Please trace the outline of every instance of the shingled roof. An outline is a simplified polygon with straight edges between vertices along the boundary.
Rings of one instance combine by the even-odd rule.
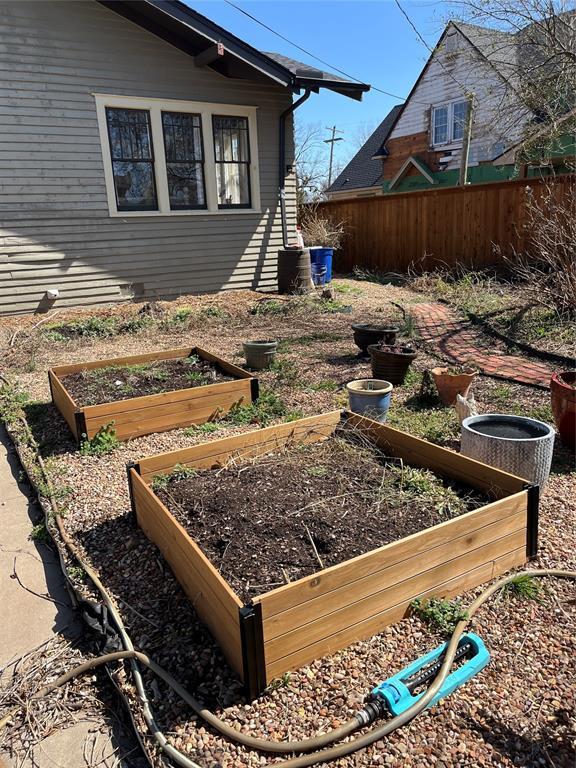
[[[345,192],[374,187],[382,183],[382,163],[374,158],[380,151],[389,134],[393,124],[403,105],[395,105],[357,153],[350,161],[328,189],[326,193]]]

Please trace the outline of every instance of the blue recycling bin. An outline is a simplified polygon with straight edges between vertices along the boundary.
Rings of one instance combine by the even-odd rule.
[[[312,275],[315,285],[323,285],[332,281],[332,270],[333,248],[311,247],[310,252]]]

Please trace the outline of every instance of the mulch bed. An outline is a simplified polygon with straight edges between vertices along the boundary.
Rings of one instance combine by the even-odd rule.
[[[158,478],[155,483],[156,492],[243,600],[344,561],[459,515],[486,503],[487,498],[469,489],[438,477],[427,470],[414,470],[386,457],[355,434],[342,431],[341,435],[310,445],[296,446],[277,454],[264,456],[250,462],[191,474],[178,470],[169,478]]]
[[[232,376],[226,374],[216,365],[203,360],[196,356],[130,366],[115,366],[86,370],[62,377],[62,381],[72,398],[81,406],[86,406],[200,386],[233,380]]]

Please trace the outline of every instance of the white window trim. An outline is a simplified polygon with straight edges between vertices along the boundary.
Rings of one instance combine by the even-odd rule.
[[[261,213],[258,156],[257,107],[251,106],[124,96],[94,93],[103,161],[109,213],[111,217],[131,218],[136,217],[231,215]],[[154,155],[154,170],[158,207],[158,211],[118,211],[117,207],[111,154],[106,119],[106,107],[142,109],[149,111]],[[204,151],[204,170],[207,208],[191,210],[171,210],[170,206],[161,115],[161,111],[191,112],[201,116]],[[247,118],[249,127],[251,208],[219,209],[218,204],[212,120],[212,115],[227,115]]]
[[[462,143],[463,139],[453,139],[454,117],[454,106],[466,101],[465,99],[459,98],[454,100],[432,105],[431,136],[431,147],[459,147]],[[436,109],[447,108],[447,115],[448,119],[447,126],[447,140],[443,142],[434,142],[436,115]]]

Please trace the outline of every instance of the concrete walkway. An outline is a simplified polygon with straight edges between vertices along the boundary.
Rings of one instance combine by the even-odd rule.
[[[548,390],[551,375],[553,371],[551,367],[543,363],[530,360],[526,357],[511,355],[497,349],[495,342],[467,321],[460,320],[451,309],[443,304],[435,303],[414,304],[410,310],[422,339],[432,345],[446,359],[453,363],[474,365],[483,373],[490,376],[533,386]]]
[[[27,497],[28,483],[20,480],[21,466],[5,429],[0,428],[0,670],[10,661],[24,654],[56,634],[61,634],[72,642],[83,632],[80,621],[72,609],[58,557],[48,545],[30,540],[32,526],[43,519],[42,512],[36,503]],[[6,755],[0,755],[0,766],[30,768],[78,768],[86,765],[85,754],[89,754],[91,763],[101,767],[124,764],[116,761],[118,754],[107,723],[84,719],[79,711],[77,723],[51,734],[33,747],[24,762],[12,763]]]

